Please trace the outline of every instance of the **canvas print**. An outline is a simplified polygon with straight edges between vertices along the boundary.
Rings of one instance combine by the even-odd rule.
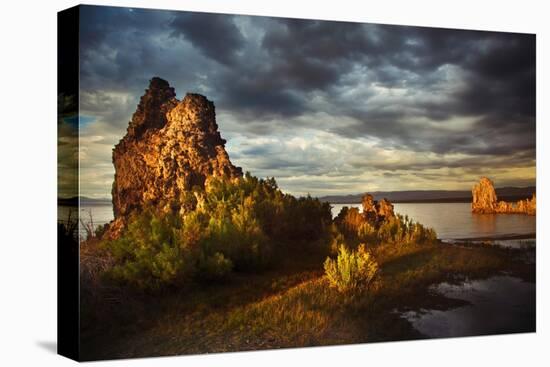
[[[59,353],[80,360],[92,360],[226,352],[516,333],[535,332],[536,196],[535,34],[528,34],[115,7],[79,6],[59,13],[58,221],[59,291]]]

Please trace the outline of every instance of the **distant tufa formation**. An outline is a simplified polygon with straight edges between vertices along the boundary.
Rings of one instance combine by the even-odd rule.
[[[343,229],[347,233],[356,233],[361,226],[366,223],[370,224],[374,228],[378,228],[385,222],[395,217],[392,204],[388,200],[384,199],[376,202],[371,194],[364,194],[362,198],[362,204],[363,210],[361,213],[358,208],[352,207],[343,207],[340,212],[335,218],[335,222],[339,228]]]
[[[365,194],[362,198],[362,204],[363,210],[362,214],[369,223],[380,223],[387,219],[391,218],[395,216],[393,204],[389,201],[387,199],[383,199],[379,201],[375,201],[371,194]]]
[[[475,185],[472,190],[472,195],[473,199],[472,204],[472,213],[491,214],[497,213],[508,214],[519,214],[536,215],[536,198],[534,193],[531,199],[520,200],[514,203],[502,201],[498,201],[494,186],[492,181],[486,177],[482,177],[479,183]]]
[[[224,177],[230,179],[242,176],[242,170],[232,164],[224,147],[226,142],[220,135],[216,122],[214,104],[202,95],[189,93],[180,101],[175,98],[176,94],[168,82],[158,77],[153,77],[128,126],[127,133],[113,150],[113,162],[115,169],[115,178],[112,189],[113,210],[115,219],[109,225],[105,236],[112,238],[117,237],[126,224],[129,216],[147,205],[168,209],[179,210],[185,194],[195,186],[203,188],[209,177]]]

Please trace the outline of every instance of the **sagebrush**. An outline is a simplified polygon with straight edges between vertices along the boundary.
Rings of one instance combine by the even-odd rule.
[[[327,258],[324,264],[325,273],[331,285],[336,288],[341,292],[346,293],[360,293],[367,292],[379,271],[378,265],[376,261],[369,251],[367,251],[364,244],[360,244],[356,250],[349,249],[344,245],[340,245],[337,258],[335,259]]]

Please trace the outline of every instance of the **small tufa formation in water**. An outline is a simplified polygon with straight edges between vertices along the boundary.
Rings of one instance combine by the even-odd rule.
[[[379,201],[375,201],[371,194],[365,193],[362,198],[363,215],[366,220],[370,223],[374,224],[382,222],[386,219],[391,218],[395,216],[394,212],[394,208],[390,201],[385,198]]]
[[[516,202],[512,202],[498,201],[495,189],[492,181],[486,177],[482,177],[479,183],[472,188],[472,213],[489,214],[494,214],[498,213],[505,214],[519,214],[536,215],[536,198],[535,194],[529,199],[520,200]]]
[[[393,210],[393,206],[386,198],[379,201],[375,201],[372,195],[365,193],[362,198],[362,204],[363,210],[361,213],[358,208],[344,206],[334,220],[335,223],[340,230],[345,234],[349,236],[354,236],[361,230],[377,231],[384,223],[396,218]]]
[[[214,104],[202,95],[189,93],[180,101],[175,98],[176,94],[168,82],[158,77],[153,77],[128,126],[127,133],[115,147],[113,151],[113,162],[115,169],[115,177],[112,189],[113,209],[115,218],[110,224],[106,234],[110,238],[116,238],[125,226],[130,215],[135,212],[139,212],[146,206],[151,206],[166,210],[182,210],[182,203],[186,203],[193,187],[204,188],[210,177],[223,177],[230,179],[242,176],[242,170],[232,164],[224,147],[226,142],[220,135],[216,121]]]

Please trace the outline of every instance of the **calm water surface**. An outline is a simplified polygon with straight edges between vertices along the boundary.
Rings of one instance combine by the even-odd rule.
[[[448,337],[528,332],[534,332],[536,325],[536,288],[534,283],[525,282],[520,279],[508,276],[497,276],[487,279],[467,282],[460,286],[444,283],[432,288],[437,292],[441,293],[447,297],[468,301],[469,305],[444,311],[438,310],[424,310],[420,312],[407,312],[402,314],[418,331],[429,337]]]
[[[85,223],[89,223],[92,218],[95,227],[102,225],[109,222],[114,218],[112,206],[111,204],[92,204],[90,205],[82,205],[80,217]],[[58,206],[58,219],[66,221],[70,214],[73,219],[76,214],[73,207]],[[85,236],[86,234],[85,230],[81,227],[79,232],[81,236]],[[91,219],[89,218],[91,213]]]

